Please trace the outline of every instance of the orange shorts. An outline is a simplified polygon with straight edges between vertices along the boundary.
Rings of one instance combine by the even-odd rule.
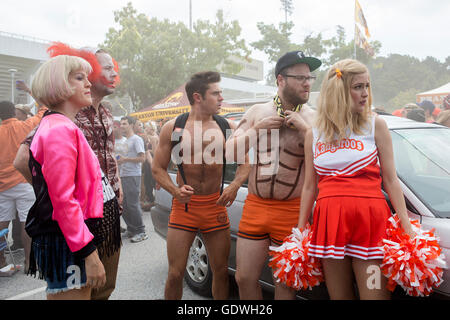
[[[259,240],[270,239],[276,244],[281,245],[285,237],[292,233],[292,228],[298,226],[298,221],[300,209],[300,198],[296,198],[289,200],[264,199],[252,194],[248,194],[244,206],[241,220],[240,221],[238,235],[239,237],[254,240]]]
[[[219,230],[227,229],[230,225],[226,208],[222,206],[218,206],[216,203],[220,196],[219,192],[209,195],[193,195],[188,205],[188,212],[185,211],[185,204],[183,204],[174,198],[172,202],[172,209],[170,214],[168,227],[172,228],[195,232],[199,231],[203,233],[207,233]]]

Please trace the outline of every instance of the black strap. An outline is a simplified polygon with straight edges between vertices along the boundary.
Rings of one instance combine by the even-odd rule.
[[[178,133],[177,131],[177,136],[172,135],[172,149],[181,142],[182,138],[183,131],[190,113],[184,113],[176,118],[173,130],[174,132],[177,128],[181,129]],[[177,166],[184,184],[187,185],[187,182],[184,170],[182,165],[182,161],[180,161],[180,162]],[[185,207],[185,212],[189,211],[188,210],[188,206],[186,202]]]
[[[227,140],[227,130],[230,129],[230,125],[226,119],[218,115],[213,115],[213,118],[219,126],[224,136],[225,140]],[[220,194],[224,193],[223,192],[224,186],[224,182],[226,167],[226,163],[225,150],[223,150],[223,164],[222,181]]]
[[[172,135],[172,149],[181,142],[182,134],[189,116],[189,113],[185,113],[180,115],[176,118],[173,130],[174,132],[177,128],[182,130],[178,131],[176,136]],[[224,118],[218,115],[213,115],[213,118],[219,126],[226,140],[227,138],[227,131],[230,127],[228,121]],[[222,181],[220,193],[221,194],[223,193],[225,173],[226,169],[226,165],[225,150],[223,152],[223,164]],[[182,160],[177,166],[184,184],[188,185],[185,174],[182,164]],[[186,203],[185,205],[185,211],[188,211]]]

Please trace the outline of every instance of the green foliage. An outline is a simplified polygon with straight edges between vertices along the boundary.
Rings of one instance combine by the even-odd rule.
[[[370,71],[375,101],[377,105],[384,104],[390,110],[404,106],[404,103],[415,102],[415,94],[438,87],[450,82],[450,73],[445,64],[440,62],[434,58],[428,57],[422,61],[417,58],[405,55],[392,54],[387,57],[379,57],[375,59],[368,65]]]
[[[391,99],[386,103],[385,110],[392,113],[395,110],[404,106],[409,103],[415,103],[416,101],[416,94],[418,93],[418,89],[411,88],[406,90],[405,90],[398,93],[395,97]]]
[[[435,88],[444,84],[450,82],[450,55],[443,64],[433,57],[428,57],[422,61],[414,57],[396,54],[392,54],[387,57],[377,57],[382,45],[379,41],[372,41],[371,45],[374,49],[375,57],[368,56],[364,50],[358,47],[356,49],[356,56],[358,60],[367,65],[370,71],[375,105],[384,105],[389,109],[400,107],[409,102],[415,102],[415,95],[421,92]],[[354,58],[355,51],[353,39],[347,43],[345,29],[341,26],[336,26],[336,35],[329,39],[323,39],[321,32],[315,36],[311,34],[306,36],[302,42],[296,43],[291,41],[292,30],[294,26],[293,22],[279,24],[278,28],[273,25],[267,25],[261,22],[257,26],[261,35],[261,40],[251,43],[252,47],[265,53],[274,67],[280,56],[289,51],[302,50],[307,55],[313,56],[322,60],[322,67],[316,71],[317,80],[312,87],[312,91],[320,91],[321,83],[326,70],[339,60],[350,58]],[[274,84],[276,80],[271,69],[266,79],[268,84]]]
[[[121,83],[116,94],[120,96],[129,95],[136,109],[141,109],[161,99],[173,90],[188,80],[191,75],[200,71],[213,70],[217,71],[217,66],[223,62],[223,72],[236,73],[240,71],[240,66],[228,60],[231,55],[242,57],[248,56],[250,52],[245,43],[240,37],[241,29],[237,21],[225,22],[222,11],[217,12],[215,24],[208,21],[197,21],[192,32],[182,23],[173,23],[166,19],[161,21],[156,18],[149,19],[145,14],[141,14],[129,3],[122,10],[114,12],[115,22],[119,24],[119,28],[110,28],[102,45],[119,63],[121,70]]]
[[[241,28],[237,21],[226,22],[222,11],[218,11],[214,22],[200,20],[195,23],[192,32],[182,23],[175,23],[168,20],[149,19],[146,15],[138,13],[129,2],[126,7],[114,13],[117,28],[110,28],[102,45],[120,64],[122,81],[117,92],[117,96],[129,95],[136,109],[141,109],[159,100],[189,79],[192,74],[199,71],[216,70],[221,65],[221,71],[234,75],[240,71],[240,65],[229,60],[230,56],[249,57],[250,50],[241,36]],[[375,52],[375,57],[370,57],[361,48],[356,48],[356,58],[367,65],[370,70],[375,106],[383,105],[389,110],[400,107],[406,103],[415,101],[415,94],[438,87],[450,81],[450,55],[443,63],[432,57],[421,60],[412,56],[393,54],[386,57],[377,56],[381,48],[381,42],[370,42]],[[294,23],[290,22],[281,23],[277,26],[260,22],[256,25],[261,35],[260,40],[251,43],[251,47],[265,53],[274,69],[277,60],[287,51],[302,50],[306,55],[318,57],[323,63],[322,67],[315,72],[318,78],[312,87],[312,91],[319,91],[325,71],[332,65],[340,60],[354,57],[354,45],[353,40],[347,42],[345,29],[341,26],[336,26],[336,34],[329,39],[324,39],[321,33],[308,35],[303,39],[291,40]],[[275,85],[275,80],[272,68],[266,79],[268,84]]]

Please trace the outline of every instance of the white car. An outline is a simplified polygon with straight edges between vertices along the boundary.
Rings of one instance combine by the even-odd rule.
[[[435,234],[440,237],[440,244],[447,259],[447,264],[450,268],[450,129],[439,125],[416,122],[408,119],[391,116],[380,116],[384,118],[391,132],[397,173],[405,196],[409,217],[413,219],[418,219],[425,229],[435,228]],[[197,235],[191,249],[185,275],[185,280],[192,289],[202,295],[211,296],[211,273],[208,263],[208,254],[202,240],[201,235]],[[230,221],[231,238],[232,240],[229,261],[229,272],[233,276],[236,268],[236,257],[235,253],[238,228],[245,199],[247,195],[247,185],[242,185],[233,204],[228,210]],[[167,234],[168,222],[172,200],[171,195],[161,188],[156,193],[155,207],[151,210],[152,221],[156,232],[165,238]],[[325,284],[323,283],[312,290],[299,291],[297,297],[311,299],[327,299],[328,295]],[[432,298],[441,298],[450,297],[450,269],[445,269],[444,274],[444,282],[432,293]],[[274,290],[270,268],[265,267],[259,281],[264,289]],[[236,166],[228,163],[224,182],[229,182],[233,179]],[[398,285],[392,297],[404,297],[403,291]],[[176,168],[169,173],[175,182]],[[386,198],[390,206],[389,200],[386,194]]]

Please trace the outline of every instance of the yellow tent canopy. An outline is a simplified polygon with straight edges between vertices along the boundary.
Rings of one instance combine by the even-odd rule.
[[[185,89],[185,85],[183,85],[168,95],[167,97],[148,107],[144,108],[137,112],[131,114],[129,115],[135,117],[142,122],[162,120],[162,119],[173,118],[183,113],[190,112],[191,108]],[[221,115],[234,112],[244,112],[244,107],[238,107],[230,104],[222,103]]]

